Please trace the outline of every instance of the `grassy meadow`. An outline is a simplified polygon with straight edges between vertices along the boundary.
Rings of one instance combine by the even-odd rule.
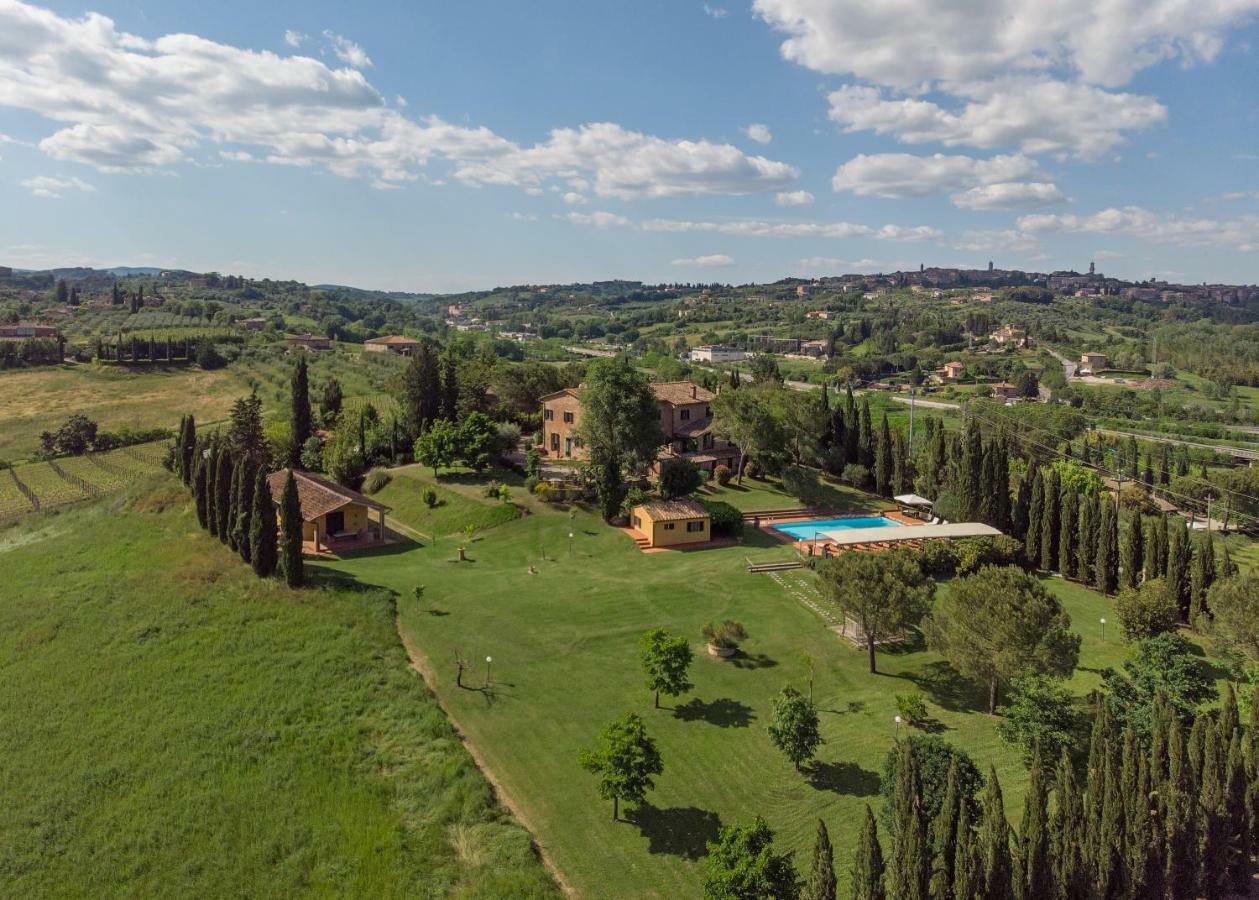
[[[234,554],[199,530],[185,493],[167,477],[157,476],[122,500],[85,505],[0,528],[0,563],[8,573],[0,604],[0,757],[0,895],[8,897],[380,897],[549,898],[561,896],[531,846],[529,835],[504,812],[429,691],[410,667],[395,630],[392,594],[346,579],[295,592],[274,581],[259,582]]]
[[[763,815],[805,866],[818,817],[826,821],[836,847],[836,866],[845,881],[865,803],[878,804],[880,766],[894,739],[895,694],[923,691],[935,731],[970,753],[985,771],[992,762],[1002,775],[1011,820],[1017,823],[1027,779],[1017,753],[999,741],[981,689],[958,679],[941,659],[918,643],[880,653],[880,675],[867,674],[864,653],[836,635],[791,592],[810,590],[809,574],[748,575],[745,562],[790,557],[790,549],[755,532],[739,547],[642,555],[627,536],[602,524],[592,512],[530,506],[529,514],[484,531],[467,547],[470,562],[456,563],[458,542],[445,539],[399,553],[394,548],[321,564],[327,577],[386,587],[397,593],[403,629],[424,658],[443,703],[522,812],[522,819],[583,897],[678,897],[698,895],[707,840],[722,826]],[[638,711],[661,748],[665,768],[646,806],[617,823],[576,760],[579,749],[593,744],[601,727],[626,711]],[[810,673],[803,654],[813,657],[813,688],[826,741],[815,768],[801,775],[771,746],[766,730],[771,698],[787,684],[806,691]],[[655,711],[639,670],[637,639],[656,625],[694,638],[693,692]],[[1099,684],[1098,669],[1121,662],[1126,652],[1113,625],[1103,642],[1098,619],[1112,616],[1111,602],[1090,590],[1054,578],[1045,583],[1063,600],[1084,640],[1074,685],[1082,694]],[[743,658],[721,663],[704,655],[699,631],[706,622],[728,618],[742,621],[750,633]],[[422,490],[432,473],[411,470],[393,483],[395,514],[407,520],[400,492]],[[750,508],[794,505],[764,483],[749,491]],[[463,688],[456,686],[456,656],[468,661]],[[463,502],[490,504],[468,491]],[[418,603],[412,594],[418,584],[426,589]],[[488,688],[485,657],[493,657]]]

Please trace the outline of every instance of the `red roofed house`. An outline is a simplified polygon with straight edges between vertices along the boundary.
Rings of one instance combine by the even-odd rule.
[[[364,340],[364,350],[368,352],[391,352],[405,356],[410,356],[420,348],[420,342],[414,339],[397,335],[386,336]]]
[[[388,507],[360,493],[305,471],[292,470],[298,493],[303,525],[303,542],[314,555],[326,550],[346,549],[383,542],[385,533],[385,514]],[[268,476],[268,482],[273,500],[278,509],[290,469],[283,469]],[[378,513],[377,521],[371,522],[371,512]]]

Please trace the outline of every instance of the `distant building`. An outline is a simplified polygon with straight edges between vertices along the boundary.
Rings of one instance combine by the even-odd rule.
[[[796,287],[796,293],[798,297],[806,297],[810,295],[816,285],[810,284],[801,284]]]
[[[308,333],[300,335],[292,335],[285,338],[286,344],[289,349],[301,349],[310,352],[327,351],[331,350],[331,340],[327,337]]]
[[[814,357],[821,357],[826,355],[827,346],[827,342],[822,340],[810,340],[800,342],[799,353],[801,354]]]
[[[965,364],[959,361],[951,361],[943,365],[937,372],[944,380],[951,381],[955,381],[962,377],[966,368]]]
[[[688,359],[693,362],[721,363],[742,361],[748,358],[748,353],[741,349],[719,345],[706,345],[693,348],[688,352]]]
[[[404,336],[392,335],[364,340],[364,351],[369,352],[374,352],[378,353],[389,352],[404,356],[410,356],[418,350],[421,342]]]
[[[1010,382],[1003,381],[993,385],[992,384],[993,396],[999,399],[1007,401],[1019,398],[1020,394],[1018,387]]]
[[[828,310],[811,310],[806,313],[806,319],[817,320],[830,320],[834,314]]]
[[[1106,355],[1099,353],[1083,353],[1080,359],[1080,374],[1092,374],[1108,368],[1108,360]]]
[[[11,340],[23,340],[35,338],[57,339],[60,330],[53,326],[22,323],[8,325],[0,325],[0,339]]]
[[[267,325],[267,319],[260,317],[239,320],[236,324],[244,330],[256,331],[260,331],[265,329]]]
[[[1028,346],[1029,340],[1025,329],[1011,324],[1006,324],[989,335],[990,340],[1000,345],[1021,348]]]

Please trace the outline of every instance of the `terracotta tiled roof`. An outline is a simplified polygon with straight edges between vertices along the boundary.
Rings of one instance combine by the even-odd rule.
[[[701,504],[696,501],[688,499],[651,501],[641,505],[653,521],[665,521],[706,517],[710,514]]]
[[[570,396],[576,398],[580,398],[580,387],[576,388],[565,388],[539,398],[539,402],[544,402],[557,399],[566,396]]]
[[[303,521],[309,522],[352,503],[356,503],[376,510],[387,510],[388,507],[358,492],[301,470],[292,470],[297,488]],[[267,480],[274,502],[279,503],[287,480],[289,469],[283,469],[269,475]]]
[[[418,345],[419,341],[415,339],[404,336],[396,335],[392,335],[369,339],[364,341],[365,344],[382,345]]]
[[[708,432],[712,426],[712,417],[705,417],[684,423],[674,430],[674,437],[698,437]]]
[[[678,405],[711,401],[715,395],[710,391],[689,381],[652,383],[650,387],[658,400]]]

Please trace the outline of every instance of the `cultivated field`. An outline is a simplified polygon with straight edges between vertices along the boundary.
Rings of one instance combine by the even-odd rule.
[[[161,472],[168,442],[158,441],[101,453],[19,465],[0,472],[0,521],[38,510],[46,510],[88,499],[99,494],[118,491],[140,478]]]

